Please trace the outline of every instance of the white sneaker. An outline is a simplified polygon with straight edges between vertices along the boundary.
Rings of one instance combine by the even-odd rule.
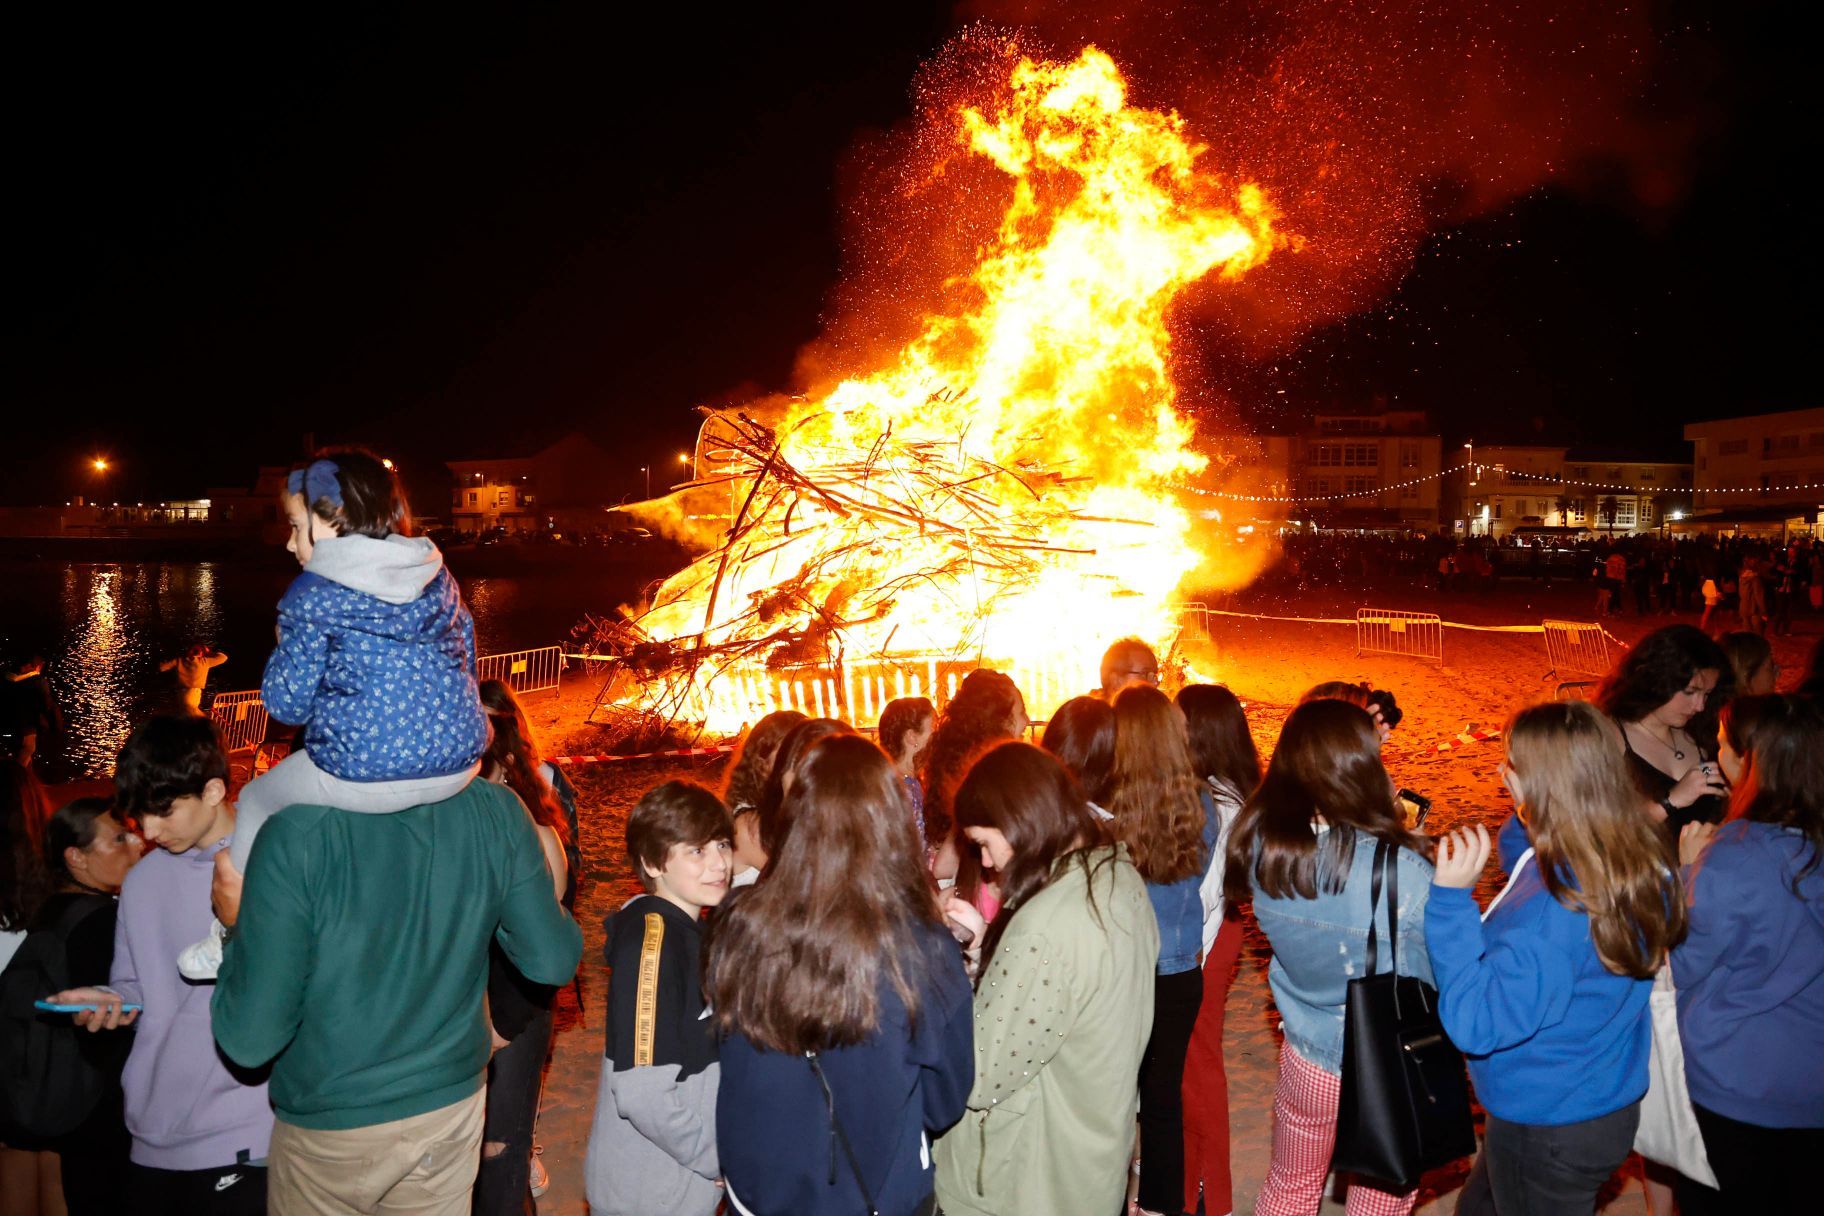
[[[538,1154],[543,1150],[535,1147],[530,1163],[530,1192],[536,1198],[542,1196],[549,1188],[550,1183],[548,1174]]]
[[[210,931],[203,939],[182,950],[177,961],[178,970],[184,978],[197,982],[207,982],[216,980],[223,958],[224,928],[219,920],[212,919]]]

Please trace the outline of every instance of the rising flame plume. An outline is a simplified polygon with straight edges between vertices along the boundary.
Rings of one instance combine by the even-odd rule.
[[[713,416],[698,452],[698,481],[672,501],[717,505],[718,543],[662,585],[621,634],[621,653],[638,677],[622,694],[646,710],[717,732],[733,730],[784,703],[865,720],[888,695],[942,695],[961,669],[983,663],[1008,669],[1057,700],[1086,689],[1103,646],[1120,635],[1170,639],[1178,585],[1203,561],[1197,523],[1173,490],[1204,467],[1176,405],[1167,312],[1178,292],[1211,274],[1235,278],[1288,242],[1263,191],[1199,169],[1200,148],[1177,115],[1130,105],[1124,79],[1111,58],[1091,46],[1070,63],[1020,59],[992,101],[957,106],[950,116],[961,154],[986,159],[1011,185],[1011,202],[970,275],[953,282],[917,337],[878,368],[760,418],[733,410]],[[786,672],[804,678],[781,693]]]

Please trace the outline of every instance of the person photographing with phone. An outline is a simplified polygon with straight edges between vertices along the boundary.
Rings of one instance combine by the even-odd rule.
[[[125,1197],[118,1184],[126,1169],[127,1135],[122,1112],[120,1074],[129,1038],[93,1038],[81,1029],[88,1019],[47,1010],[42,1006],[106,981],[114,952],[118,892],[141,853],[140,841],[115,817],[108,799],[87,797],[58,809],[45,826],[43,869],[18,875],[28,932],[1,974],[0,1040],[7,1044],[0,1094],[0,1179],[8,1198],[38,1194],[36,1211],[56,1210],[57,1191],[71,1214],[118,1212]],[[115,1024],[132,1025],[134,1013],[114,1013]]]

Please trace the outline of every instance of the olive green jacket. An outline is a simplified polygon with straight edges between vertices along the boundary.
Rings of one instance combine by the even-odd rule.
[[[1147,888],[1120,845],[1089,853],[1089,877],[1082,865],[1069,862],[1048,886],[1015,912],[982,976],[975,1000],[976,1079],[963,1118],[936,1146],[937,1198],[946,1216],[1106,1216],[1122,1208],[1134,1136],[1139,1065],[1150,1035],[1159,935]]]

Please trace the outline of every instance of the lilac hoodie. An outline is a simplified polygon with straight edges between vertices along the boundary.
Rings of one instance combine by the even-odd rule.
[[[130,1002],[144,1005],[122,1077],[127,1125],[132,1136],[131,1161],[148,1167],[178,1171],[214,1169],[265,1159],[274,1122],[265,1082],[245,1085],[230,1072],[216,1048],[209,1010],[214,984],[192,984],[181,977],[175,964],[180,951],[207,934],[212,917],[210,895],[214,855],[228,845],[228,839],[176,855],[156,847],[129,871],[120,896],[110,986]]]

